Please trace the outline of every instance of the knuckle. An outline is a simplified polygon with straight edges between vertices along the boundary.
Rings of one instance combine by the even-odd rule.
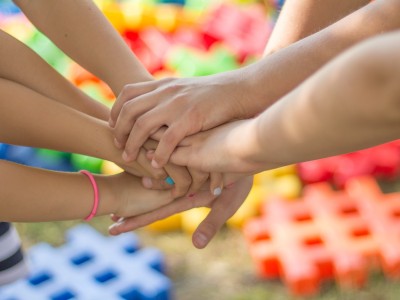
[[[135,123],[135,127],[139,130],[145,130],[147,126],[147,118],[144,116],[142,116],[138,118]]]
[[[206,221],[201,224],[201,231],[205,233],[206,233],[207,236],[213,236],[218,230],[219,229],[217,225],[210,221]]]
[[[153,177],[158,180],[162,180],[165,179],[165,172],[163,170],[153,169]]]
[[[174,146],[176,142],[177,136],[176,131],[175,129],[170,127],[165,133],[162,139],[165,146],[167,145],[170,146]]]

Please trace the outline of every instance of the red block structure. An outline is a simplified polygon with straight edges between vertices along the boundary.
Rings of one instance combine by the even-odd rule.
[[[400,175],[400,139],[392,142],[364,150],[351,153],[302,163],[298,164],[298,172],[300,177],[304,183],[313,183],[326,181],[330,181],[336,186],[342,188],[348,180],[354,177],[365,175],[371,175],[379,178],[388,179],[393,179]]]
[[[249,55],[260,55],[262,54],[272,29],[271,25],[266,18],[263,6],[259,5],[252,5],[245,8],[236,5],[222,4],[212,11],[202,26],[202,31],[204,32],[206,42],[209,46],[218,41],[224,42],[238,57],[242,61]]]
[[[368,273],[371,268],[381,268],[386,276],[392,278],[400,278],[400,193],[383,194],[373,177],[352,178],[347,182],[345,190],[334,191],[328,183],[318,183],[310,185],[305,188],[303,197],[297,201],[288,201],[278,198],[270,200],[263,205],[261,217],[249,221],[244,227],[244,233],[249,245],[250,252],[255,262],[260,276],[264,278],[281,278],[291,292],[296,295],[310,295],[318,293],[320,285],[324,280],[333,279],[342,287],[362,287],[367,281]]]

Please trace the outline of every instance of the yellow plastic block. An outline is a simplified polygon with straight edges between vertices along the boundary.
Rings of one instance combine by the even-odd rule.
[[[231,227],[241,228],[244,223],[249,219],[259,214],[261,204],[265,201],[268,196],[268,191],[266,187],[253,185],[252,189],[244,202],[237,212],[227,221],[227,225]]]
[[[286,199],[294,199],[299,197],[301,193],[302,189],[302,185],[301,181],[297,175],[290,174],[286,174],[288,175],[281,176],[276,179],[274,184],[272,194],[280,196]]]
[[[167,232],[171,231],[180,230],[181,226],[181,221],[182,217],[181,214],[176,214],[167,218],[153,223],[147,226],[146,228],[152,230],[152,231],[163,232]]]
[[[122,33],[125,29],[126,27],[124,15],[119,4],[115,3],[107,3],[109,4],[104,4],[102,9],[103,13],[111,23],[118,32]]]
[[[176,5],[160,5],[156,8],[155,23],[156,27],[160,30],[166,32],[173,32],[178,27],[179,19],[181,8]]]
[[[121,5],[121,9],[123,13],[124,17],[125,25],[127,30],[138,31],[142,29],[146,26],[150,25],[154,23],[154,16],[150,14],[154,13],[154,8],[137,3],[129,2],[122,2]],[[150,10],[150,12],[147,11]]]
[[[195,231],[198,226],[205,218],[208,214],[210,210],[211,209],[207,208],[201,207],[202,208],[197,208],[186,211],[182,213],[182,230],[187,233],[191,234]]]
[[[107,175],[112,175],[117,174],[123,172],[123,169],[118,166],[114,163],[109,161],[104,160],[101,169],[101,173]]]

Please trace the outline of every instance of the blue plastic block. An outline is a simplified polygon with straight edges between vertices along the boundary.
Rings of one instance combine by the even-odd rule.
[[[12,15],[17,14],[21,12],[19,8],[10,0],[0,0],[0,14],[7,15]]]
[[[28,251],[28,258],[31,264],[32,271],[30,277],[0,289],[0,300],[14,299],[19,300],[67,300],[72,299],[93,300],[97,299],[118,300],[172,300],[172,282],[160,271],[164,270],[164,258],[161,252],[154,248],[140,248],[137,236],[132,233],[128,233],[115,237],[104,237],[88,225],[84,224],[71,229],[66,233],[67,243],[60,247],[56,248],[44,243],[36,245]]]
[[[159,3],[169,4],[173,4],[180,5],[184,6],[186,2],[185,0],[159,0]]]
[[[35,149],[30,147],[19,146],[9,145],[7,148],[5,155],[5,159],[14,162],[22,164],[29,165],[31,161],[33,161],[36,155],[35,154]]]
[[[7,153],[9,146],[9,145],[1,143],[0,144],[0,159],[6,159]]]

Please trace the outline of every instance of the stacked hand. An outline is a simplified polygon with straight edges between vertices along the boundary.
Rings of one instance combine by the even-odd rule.
[[[221,174],[219,167],[228,165],[229,156],[225,156],[227,161],[215,163],[212,152],[207,151],[207,144],[224,143],[225,139],[217,126],[230,120],[247,117],[248,113],[241,106],[245,92],[236,80],[227,80],[230,76],[220,77],[215,75],[193,79],[167,79],[127,85],[119,96],[112,109],[109,124],[114,130],[116,148],[123,150],[123,159],[127,165],[140,159],[143,161],[143,155],[147,150],[146,158],[154,170],[162,170],[155,176],[144,176],[142,182],[145,187],[152,189],[167,189],[172,187],[164,180],[167,175],[175,181],[173,196],[178,199],[154,211],[124,219],[114,215],[113,220],[118,222],[110,228],[110,234],[117,234],[138,228],[169,216],[195,207],[206,206],[211,208],[211,212],[193,235],[193,244],[199,248],[205,247],[225,221],[233,215],[245,199],[250,189],[252,181],[250,177],[239,180],[245,174],[233,176]],[[197,151],[203,143],[205,147],[201,151]],[[236,143],[242,143],[237,138]],[[210,134],[214,136],[208,140]]]

